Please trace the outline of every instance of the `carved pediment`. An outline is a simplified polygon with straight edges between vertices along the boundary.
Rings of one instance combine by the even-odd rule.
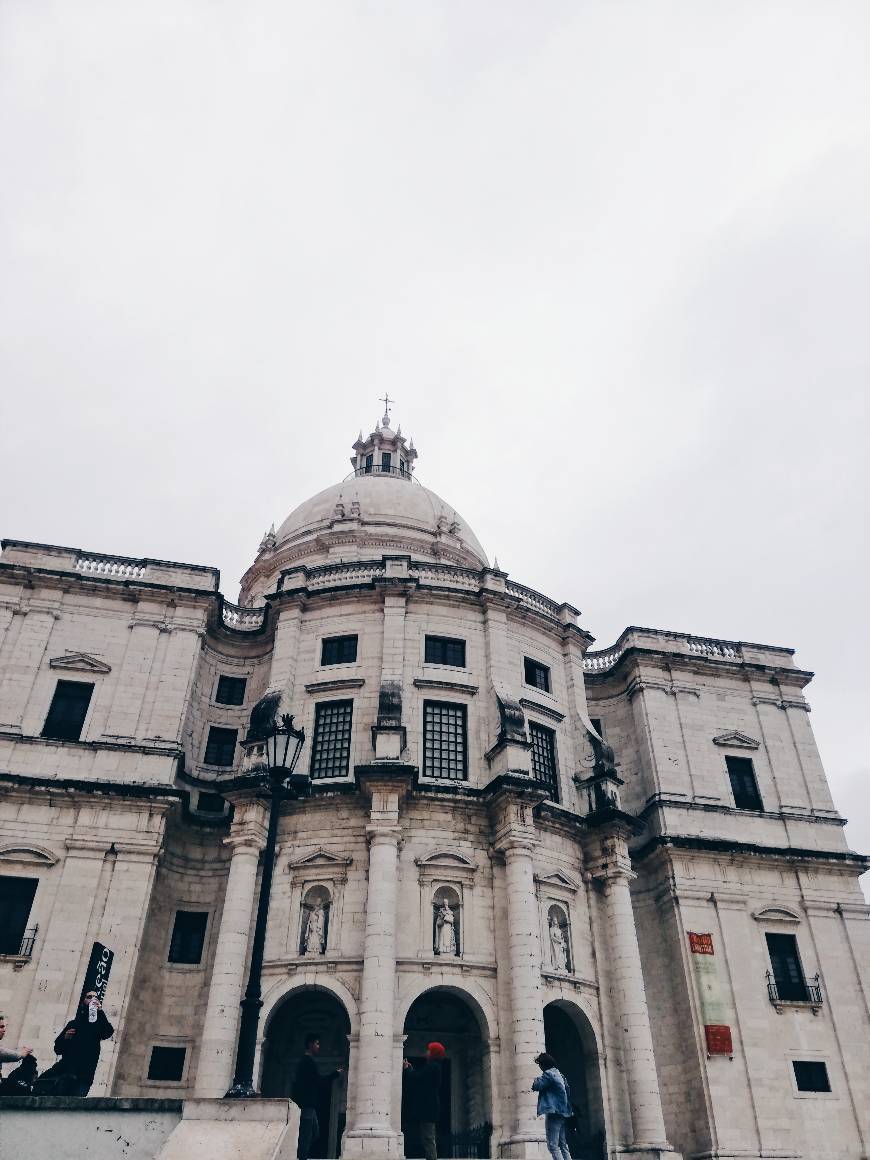
[[[0,862],[10,862],[49,866],[55,865],[60,859],[50,849],[30,843],[6,843],[0,847]]]
[[[760,742],[754,738],[735,730],[733,730],[717,736],[713,738],[713,743],[719,746],[732,748],[759,749]]]
[[[792,925],[798,924],[802,921],[799,915],[787,908],[783,907],[769,907],[753,913],[752,917],[758,922],[775,922]]]
[[[297,860],[290,861],[287,865],[287,872],[294,876],[324,879],[336,881],[345,881],[347,876],[347,869],[352,863],[353,857],[341,857],[323,849],[319,848]]]
[[[477,871],[475,863],[462,852],[447,848],[442,848],[415,859],[421,884],[438,880],[464,883],[470,886]]]
[[[80,652],[68,652],[61,656],[52,658],[49,663],[51,668],[67,671],[75,671],[91,673],[106,674],[111,671],[111,667],[104,662],[88,654]]]
[[[475,868],[473,861],[458,851],[444,849],[433,852],[415,860],[417,866],[460,866],[471,869]]]
[[[535,874],[535,880],[541,887],[574,893],[579,889],[579,883],[570,875],[561,870],[557,870],[546,874]]]

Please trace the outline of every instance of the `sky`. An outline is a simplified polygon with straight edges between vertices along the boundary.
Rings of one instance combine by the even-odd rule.
[[[870,7],[865,2],[614,0],[363,3],[0,0],[0,534],[14,538],[218,566],[230,600],[268,525],[349,471],[350,444],[382,414],[384,392],[419,449],[418,478],[458,509],[511,577],[576,606],[603,649],[628,623],[794,647],[798,665],[817,674],[807,693],[821,753],[853,847],[870,853],[870,756],[866,648],[870,215]]]

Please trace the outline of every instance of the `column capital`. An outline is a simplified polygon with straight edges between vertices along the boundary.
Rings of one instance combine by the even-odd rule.
[[[494,844],[494,849],[506,858],[522,856],[532,857],[535,851],[540,845],[540,841],[534,834],[509,832],[498,838]]]
[[[402,831],[400,827],[396,826],[366,825],[366,839],[369,846],[392,844],[398,846],[402,840]]]

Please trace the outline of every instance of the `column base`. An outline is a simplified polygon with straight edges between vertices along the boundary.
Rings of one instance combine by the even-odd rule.
[[[361,1126],[345,1131],[341,1151],[342,1160],[353,1157],[368,1160],[384,1160],[403,1156],[402,1138],[391,1129],[375,1126],[369,1127]]]
[[[548,1160],[549,1156],[545,1139],[543,1135],[514,1135],[503,1140],[498,1147],[498,1156],[504,1160]]]
[[[645,1144],[616,1146],[612,1154],[614,1158],[624,1157],[628,1160],[682,1160],[682,1154],[678,1152],[669,1145]]]
[[[212,1160],[295,1160],[298,1138],[299,1108],[289,1100],[259,1098],[255,1100],[185,1099],[181,1120],[157,1154],[155,1160],[201,1160],[204,1156]]]

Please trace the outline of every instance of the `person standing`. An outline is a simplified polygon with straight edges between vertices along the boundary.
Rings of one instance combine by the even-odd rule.
[[[411,1114],[413,1119],[417,1120],[420,1138],[426,1160],[437,1160],[437,1127],[440,1116],[440,1104],[442,1077],[442,1063],[446,1054],[445,1049],[440,1042],[428,1043],[426,1060],[421,1067],[415,1070],[409,1061],[405,1060],[403,1066],[406,1071],[410,1072],[409,1078],[411,1082]]]
[[[74,1018],[66,1024],[55,1041],[54,1052],[61,1057],[61,1062],[51,1069],[53,1075],[68,1075],[71,1080],[69,1094],[82,1097],[87,1095],[93,1082],[99,1059],[101,1042],[114,1034],[114,1028],[106,1017],[96,991],[90,990],[82,998]]]
[[[290,1098],[300,1107],[300,1119],[297,1152],[298,1160],[309,1160],[311,1150],[320,1133],[320,1128],[317,1111],[323,1085],[331,1085],[343,1072],[344,1068],[339,1068],[325,1077],[321,1077],[315,1061],[321,1047],[319,1034],[314,1033],[308,1035],[305,1040],[305,1052],[301,1057],[297,1066]]]
[[[544,1115],[547,1146],[553,1160],[571,1160],[571,1155],[567,1145],[566,1130],[567,1119],[574,1113],[570,1101],[570,1091],[567,1081],[558,1068],[555,1059],[547,1053],[541,1053],[535,1061],[543,1073],[533,1081],[532,1090],[538,1093],[537,1115]]]

